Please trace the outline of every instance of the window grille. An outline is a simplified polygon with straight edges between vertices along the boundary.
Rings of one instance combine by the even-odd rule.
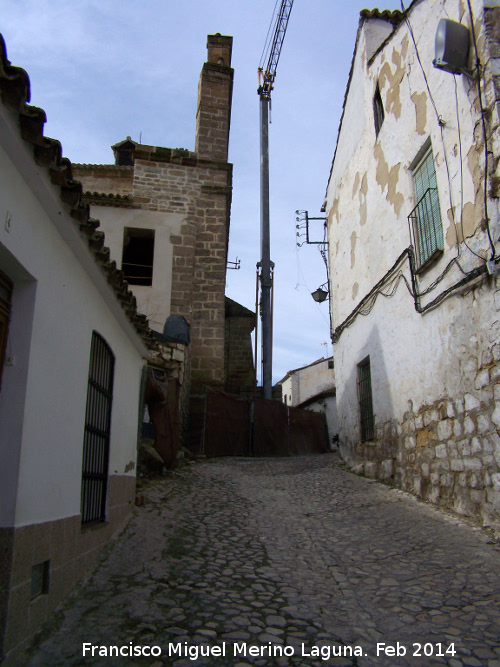
[[[122,259],[122,269],[124,273],[124,277],[130,285],[136,285],[151,286],[153,277],[154,242],[155,236],[155,231],[150,229],[125,228]]]
[[[378,136],[385,117],[384,109],[379,86],[377,82],[375,94],[373,99],[374,119],[376,136]]]
[[[435,168],[432,150],[430,148],[413,171],[414,188],[417,204],[408,217],[414,246],[416,251],[417,271],[422,269],[443,252],[443,231],[440,211]]]
[[[81,510],[83,524],[95,521],[103,521],[105,517],[110,437],[112,397],[113,393],[114,365],[114,355],[104,339],[97,333],[93,332],[90,357],[85,426],[83,453]]]
[[[357,380],[359,408],[360,409],[361,437],[362,441],[374,439],[374,419],[372,399],[371,374],[370,371],[370,362],[369,357],[358,365]]]

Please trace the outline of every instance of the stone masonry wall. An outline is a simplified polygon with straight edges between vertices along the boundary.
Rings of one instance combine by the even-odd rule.
[[[132,194],[133,184],[133,167],[109,165],[82,165],[72,164],[73,177],[77,180],[81,181],[86,191],[94,193],[111,193],[124,196]]]
[[[235,317],[226,317],[225,334],[225,347],[226,371],[225,388],[227,392],[238,394],[252,394],[255,386],[255,376],[251,335],[255,325],[255,317]]]
[[[494,318],[490,326],[484,321],[482,336],[471,335],[468,340],[456,341],[456,349],[461,361],[460,386],[448,386],[449,393],[421,405],[415,405],[410,401],[407,410],[401,418],[377,424],[374,441],[357,444],[353,450],[341,446],[342,455],[350,462],[356,472],[391,483],[427,501],[473,518],[485,526],[491,526],[500,533],[500,344],[499,340],[500,320]],[[496,279],[496,290],[489,280],[471,292],[467,298],[483,304],[484,311],[500,312],[500,281]]]
[[[146,159],[141,159],[142,153],[138,151],[135,167],[134,184],[134,204],[144,209],[179,213],[185,215],[179,235],[170,237],[174,248],[173,254],[171,314],[184,316],[190,325],[191,337],[192,385],[222,386],[224,382],[224,300],[226,253],[228,234],[228,221],[232,174],[231,164],[213,165],[207,161],[197,160],[192,154],[181,156],[154,153]]]

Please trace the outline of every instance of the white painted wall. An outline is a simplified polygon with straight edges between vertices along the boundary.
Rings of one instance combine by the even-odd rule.
[[[145,286],[131,285],[130,288],[136,297],[139,311],[147,316],[151,328],[162,333],[166,319],[170,314],[172,285],[173,245],[171,239],[171,235],[180,235],[181,225],[185,217],[184,215],[138,209],[117,208],[98,206],[91,206],[92,216],[100,220],[101,224],[100,229],[105,232],[106,244],[110,249],[110,257],[117,262],[117,266],[121,269],[125,226],[140,229],[155,229],[153,276],[152,286]]]
[[[124,475],[127,464],[135,462],[140,378],[146,349],[124,314],[69,214],[60,201],[58,189],[51,185],[44,170],[35,165],[28,146],[20,141],[15,119],[0,107],[0,136],[5,145],[0,148],[0,268],[14,280],[11,326],[7,352],[11,364],[4,368],[0,402],[0,526],[21,526],[79,514],[83,439],[90,346],[93,329],[105,338],[116,356],[109,473]],[[10,231],[5,230],[4,223],[7,210],[12,214]],[[126,474],[135,475],[135,469]]]
[[[335,373],[333,368],[328,368],[332,358],[320,360],[309,365],[289,372],[282,382],[282,401],[290,406],[302,406],[307,402],[306,409],[325,413],[329,434],[331,438],[338,433],[338,423],[336,401],[335,396],[320,396],[335,389]],[[317,397],[319,400],[311,400]]]
[[[411,167],[422,146],[430,139],[434,153],[446,249],[440,261],[420,278],[420,291],[429,288],[455,256],[466,271],[482,263],[463,243],[456,247],[456,231],[462,219],[469,247],[486,259],[491,252],[480,222],[484,217],[480,181],[483,163],[480,118],[477,112],[475,83],[463,75],[454,77],[433,67],[435,31],[440,18],[447,17],[469,24],[467,13],[457,1],[428,0],[415,5],[409,16],[433,99],[445,126],[440,126],[406,25],[403,21],[389,42],[367,66],[365,33],[361,31],[336,155],[327,192],[328,227],[331,274],[331,305],[334,330],[346,319],[410,244],[407,217],[415,205]],[[406,259],[396,276],[397,280],[383,290],[389,294],[394,286],[396,292],[390,299],[381,296],[344,331],[334,349],[340,433],[345,442],[360,441],[356,380],[357,364],[370,355],[375,419],[378,424],[392,419],[400,422],[411,400],[415,409],[444,395],[456,395],[474,388],[479,356],[497,340],[500,326],[492,289],[481,291],[482,299],[454,296],[424,316],[417,314],[403,278],[411,279]],[[380,133],[375,137],[372,102],[378,80],[386,114]],[[424,305],[464,275],[455,264],[437,287],[421,300]],[[497,202],[490,201],[490,215],[494,238],[499,238]],[[482,5],[478,0],[472,3],[476,17],[481,17]]]

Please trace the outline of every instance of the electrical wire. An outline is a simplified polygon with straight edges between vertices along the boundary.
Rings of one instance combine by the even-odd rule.
[[[457,82],[455,73],[454,75],[454,85],[455,95],[458,138],[459,149],[460,169],[460,187],[461,197],[460,220],[460,225],[462,240],[471,253],[483,261],[487,260],[472,249],[467,242],[463,224],[463,210],[464,206],[463,201],[463,163],[462,142],[459,107]],[[460,247],[458,235],[457,233],[457,246]]]
[[[484,170],[484,206],[486,229],[492,252],[491,261],[496,257],[496,249],[492,237],[489,223],[487,195],[488,175],[488,142],[486,128],[485,110],[483,104],[483,98],[481,85],[480,62],[474,26],[474,18],[471,5],[470,0],[467,0],[471,24],[473,43],[476,59],[477,85],[482,124],[484,147],[484,157],[485,161]]]
[[[415,269],[414,251],[411,245],[403,251],[394,264],[361,301],[345,320],[332,333],[332,342],[336,343],[345,329],[353,324],[358,315],[366,316],[371,312],[379,295],[389,298],[394,296],[402,279],[414,301],[415,310],[421,315],[435,308],[454,293],[487,274],[486,259],[474,251],[466,242],[463,224],[463,160],[457,84],[454,76],[457,122],[460,157],[460,224],[464,243],[471,253],[482,260],[483,264],[467,272],[463,269],[458,260],[460,256],[460,244],[457,232],[457,256],[451,259],[438,277],[422,292],[418,291],[417,275]],[[477,83],[485,150],[484,206],[487,234],[492,251],[492,260],[497,256],[489,224],[487,194],[488,170],[488,149],[485,114],[482,97],[479,56],[474,28],[474,21],[470,0],[467,0],[471,22],[473,40],[476,57]],[[407,26],[415,48],[416,56],[422,72],[427,90],[439,124],[448,181],[450,204],[455,230],[458,231],[454,211],[451,178],[444,137],[443,129],[446,124],[436,106],[420,56],[415,37],[402,0],[401,5]],[[434,291],[456,263],[464,278],[444,290],[432,301],[421,307],[420,298]],[[411,286],[401,268],[395,276],[394,273],[405,258],[408,258],[411,278]]]
[[[414,46],[416,54],[431,102],[434,109],[440,130],[441,139],[443,146],[443,152],[447,173],[449,189],[450,208],[455,229],[457,228],[452,197],[452,189],[449,165],[443,129],[446,124],[442,117],[439,113],[429,85],[427,76],[421,60],[419,51],[411,24],[406,14],[405,19]],[[479,92],[479,97],[484,138],[485,142],[485,198],[484,205],[488,238],[493,251],[492,260],[495,255],[495,250],[491,236],[489,225],[489,220],[487,210],[487,201],[486,186],[488,169],[487,148],[487,143],[485,123],[485,117],[480,86],[479,61],[477,53],[477,44],[473,27],[473,21],[472,10],[470,6],[470,0],[468,2],[471,19],[473,38],[476,54],[478,75],[477,80]],[[462,154],[461,133],[458,106],[458,94],[456,80],[456,75],[454,75],[455,92],[457,113],[457,124],[460,152],[461,194],[461,203],[460,222],[462,234],[462,239],[465,245],[471,253],[483,261],[488,261],[472,249],[466,240],[463,228],[463,169]],[[457,233],[457,248],[458,256],[460,256],[460,245]],[[401,0],[401,6],[404,13],[406,13],[403,0]]]

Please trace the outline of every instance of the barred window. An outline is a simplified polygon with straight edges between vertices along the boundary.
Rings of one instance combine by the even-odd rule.
[[[358,398],[360,414],[361,432],[361,441],[374,439],[374,419],[372,399],[371,373],[370,370],[370,358],[368,357],[360,363],[357,368],[357,380]]]
[[[114,355],[104,339],[97,333],[93,332],[90,357],[83,453],[81,509],[82,523],[105,520],[106,499],[108,476],[108,469],[111,423],[111,411],[113,394],[114,372]]]
[[[409,216],[410,228],[412,234],[416,257],[417,270],[421,270],[430,264],[443,253],[443,230],[440,210],[434,159],[432,149],[430,147],[412,171],[414,184],[415,198],[417,204]]]

